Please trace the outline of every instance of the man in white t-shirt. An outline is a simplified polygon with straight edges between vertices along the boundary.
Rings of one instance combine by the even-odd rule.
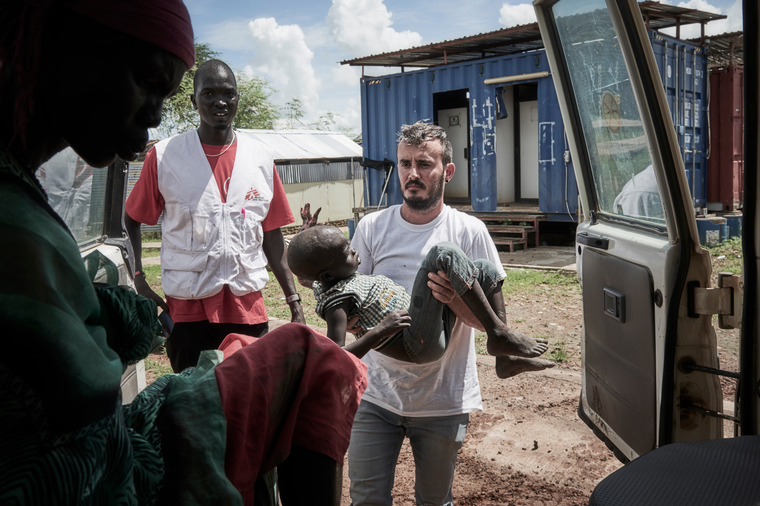
[[[440,273],[430,275],[430,285],[436,299],[448,304],[447,325],[452,326],[449,345],[441,360],[427,364],[414,364],[399,361],[372,351],[363,358],[368,367],[368,386],[354,421],[348,455],[352,502],[354,506],[366,504],[391,504],[395,466],[404,437],[409,437],[417,466],[415,490],[417,504],[452,505],[452,485],[457,452],[463,443],[470,412],[482,409],[475,357],[473,327],[481,326]],[[432,246],[445,240],[456,244],[472,259],[486,258],[497,266],[501,276],[505,276],[496,248],[485,226],[480,220],[443,205],[444,186],[454,175],[455,167],[451,161],[452,149],[443,128],[427,123],[420,122],[402,127],[397,152],[400,184],[404,203],[367,216],[358,224],[352,243],[362,261],[357,272],[364,274],[382,274],[411,290],[421,261]],[[497,375],[506,377],[526,371],[542,370],[554,364],[545,360],[497,356]]]

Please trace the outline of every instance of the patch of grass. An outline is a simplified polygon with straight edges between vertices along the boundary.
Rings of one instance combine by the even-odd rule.
[[[145,364],[146,372],[153,372],[155,378],[161,377],[173,373],[172,367],[159,361],[155,360],[149,355],[149,356],[145,358]]]
[[[487,348],[487,336],[484,332],[479,332],[476,330],[474,339],[475,343],[475,350],[476,354],[483,355],[488,355]]]
[[[143,248],[141,258],[156,257],[160,256],[160,248]]]
[[[547,358],[557,363],[562,363],[566,361],[571,357],[570,353],[565,349],[566,345],[565,341],[559,341],[554,344],[554,347],[548,355]]]
[[[506,271],[507,275],[502,288],[505,295],[519,291],[522,293],[531,293],[541,289],[549,288],[553,290],[559,289],[573,291],[580,293],[580,286],[576,275],[560,272],[553,272],[523,269],[511,269]]]
[[[267,310],[267,313],[270,318],[276,318],[290,321],[291,317],[290,309],[288,305],[285,301],[283,291],[271,272],[269,272],[269,282],[262,291]],[[298,284],[297,280],[293,280],[297,289],[301,296],[301,302],[304,314],[307,324],[325,328],[326,324],[315,312],[316,303],[311,289],[308,289]]]
[[[141,235],[143,243],[148,242],[161,242],[161,232],[143,232]]]
[[[161,283],[161,269],[160,265],[148,265],[143,267],[143,271],[145,274],[146,280],[151,288],[159,295],[163,298],[164,296]]]
[[[735,237],[711,247],[706,247],[710,253],[713,267],[713,272],[731,272],[737,275],[742,275],[743,269],[743,259],[741,237]]]
[[[512,321],[515,323],[521,323],[526,321],[525,318],[517,318]]]

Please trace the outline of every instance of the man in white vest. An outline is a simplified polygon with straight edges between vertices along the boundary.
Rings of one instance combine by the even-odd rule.
[[[286,261],[286,248],[280,227],[295,222],[274,164],[273,153],[267,146],[244,135],[237,135],[232,126],[239,99],[234,72],[220,60],[211,60],[199,65],[194,78],[194,91],[191,100],[200,117],[200,126],[196,129],[159,142],[148,152],[140,177],[126,202],[127,226],[135,253],[135,279],[138,292],[157,301],[174,321],[174,328],[167,342],[167,353],[176,372],[195,365],[202,349],[216,349],[228,333],[239,333],[258,337],[268,332],[268,319],[261,291],[268,281],[267,262],[282,289],[291,310],[291,321],[305,323],[298,293]],[[166,302],[148,286],[142,269],[140,223],[155,225],[162,213],[161,280]]]

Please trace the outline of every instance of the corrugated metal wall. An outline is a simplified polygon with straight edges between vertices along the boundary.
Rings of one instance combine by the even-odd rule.
[[[277,171],[283,184],[309,183],[320,182],[356,179],[362,179],[363,173],[359,158],[353,161],[349,161],[326,163],[304,163],[300,164],[292,163],[288,165],[284,165],[276,164]]]
[[[497,206],[497,156],[513,156],[513,153],[495,153],[495,87],[504,85],[485,85],[485,79],[528,74],[549,71],[544,50],[373,78],[367,77],[361,80],[363,150],[365,157],[376,160],[388,159],[396,161],[396,135],[401,126],[421,120],[434,120],[433,93],[466,89],[469,94],[469,112],[471,157],[470,192],[472,209],[482,212],[495,211]],[[704,49],[650,32],[678,134],[691,187],[696,188],[695,197],[696,205],[705,205],[705,139],[703,129],[706,122],[705,81],[707,67]],[[537,86],[538,110],[539,210],[554,220],[575,220],[577,216],[577,186],[571,161],[566,163],[563,156],[566,149],[563,122],[551,76],[542,78],[513,81],[509,85],[533,83]],[[392,176],[388,185],[387,198],[382,195],[384,173],[368,168],[365,201],[376,206],[382,196],[384,204],[401,204],[397,174]]]

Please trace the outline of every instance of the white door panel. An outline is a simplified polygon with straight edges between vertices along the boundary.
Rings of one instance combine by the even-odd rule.
[[[468,108],[456,108],[454,109],[439,110],[438,115],[438,123],[446,132],[448,138],[452,145],[452,149],[453,153],[452,160],[455,165],[455,173],[451,180],[446,184],[445,193],[445,197],[452,198],[469,198],[469,161],[465,156],[465,152],[468,146]]]
[[[519,103],[520,111],[519,115],[520,119],[520,199],[539,199],[539,168],[538,109],[538,101],[525,101]]]

